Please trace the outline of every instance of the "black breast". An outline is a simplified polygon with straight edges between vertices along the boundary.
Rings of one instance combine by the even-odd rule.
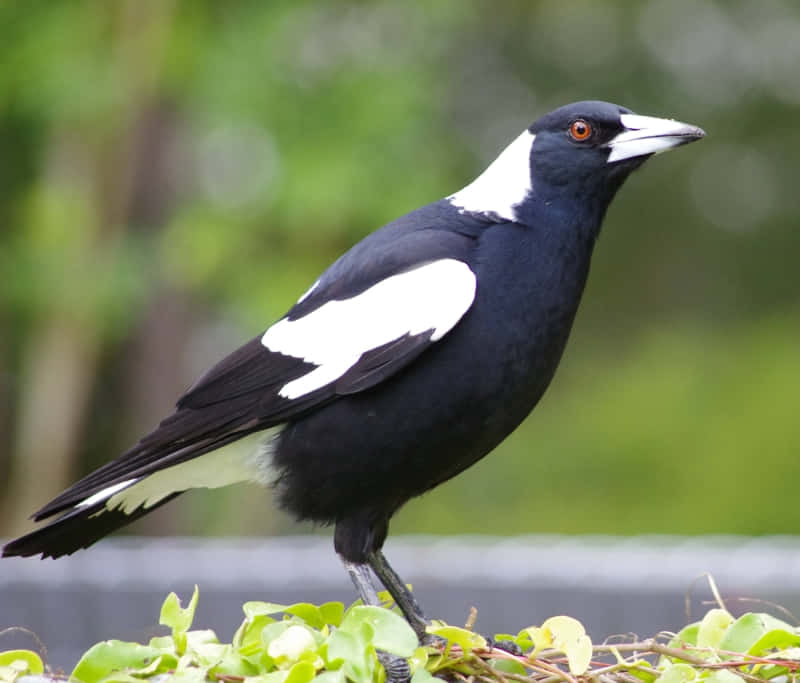
[[[561,237],[533,228],[508,223],[489,226],[479,240],[471,266],[479,279],[474,306],[451,332],[403,371],[368,391],[342,398],[288,425],[279,438],[273,457],[279,473],[278,488],[282,505],[298,517],[328,523],[367,511],[370,517],[390,517],[401,504],[448,479],[483,457],[510,433],[535,406],[548,385],[560,360],[586,279],[591,246],[578,244],[573,235]]]

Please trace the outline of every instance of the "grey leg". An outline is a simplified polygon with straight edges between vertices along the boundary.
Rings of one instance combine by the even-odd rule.
[[[370,555],[368,561],[373,570],[390,594],[416,633],[421,644],[428,644],[447,643],[440,638],[427,633],[426,628],[429,623],[416,599],[399,576],[389,564],[382,552],[378,550]],[[496,641],[487,638],[490,647],[496,647],[516,655],[522,655],[522,650],[512,641]],[[357,565],[365,569],[364,565]],[[374,592],[374,587],[370,584]]]
[[[372,579],[368,565],[351,562],[341,557],[341,560],[356,589],[359,596],[364,604],[368,605],[379,606],[380,602],[375,588]]]
[[[372,553],[368,559],[369,564],[392,597],[416,633],[421,643],[425,641],[430,637],[425,630],[429,623],[416,599],[399,576],[389,564],[382,552],[379,550]]]
[[[380,606],[380,601],[377,594],[368,565],[349,561],[341,558],[342,562],[357,590],[359,596],[365,605]],[[378,651],[377,655],[386,672],[387,683],[408,683],[411,677],[410,668],[407,660],[383,651]]]

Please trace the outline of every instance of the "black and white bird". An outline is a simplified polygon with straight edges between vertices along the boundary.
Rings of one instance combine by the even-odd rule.
[[[427,622],[418,604],[381,553],[391,516],[406,502],[458,474],[492,450],[529,414],[548,386],[562,355],[587,277],[592,251],[607,207],[627,176],[650,156],[703,137],[702,129],[676,121],[637,115],[618,105],[588,100],[559,108],[536,121],[509,145],[483,174],[462,190],[393,221],[362,240],[332,264],[279,321],[211,368],[178,400],[175,412],[127,452],[83,478],[35,513],[34,520],[50,520],[47,525],[5,545],[3,555],[57,557],[75,552],[192,488],[212,488],[245,481],[274,483],[281,505],[298,518],[335,526],[334,545],[365,603],[378,604],[369,569],[376,574],[422,638]],[[232,445],[247,439],[250,449]]]

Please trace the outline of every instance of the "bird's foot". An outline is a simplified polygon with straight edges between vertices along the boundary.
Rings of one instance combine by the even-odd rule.
[[[379,660],[384,667],[386,674],[386,683],[409,683],[411,676],[410,666],[407,660],[401,657],[385,652],[380,651],[378,655]]]
[[[426,633],[419,637],[419,641],[422,646],[429,646],[436,647],[440,649],[444,649],[447,645],[448,642],[447,639],[440,636],[429,633]]]
[[[487,649],[499,649],[516,656],[521,656],[523,653],[522,649],[514,642],[510,640],[495,640],[490,637],[486,637]],[[437,635],[426,633],[420,639],[420,645],[436,647],[440,649],[444,649],[448,643],[447,639]]]
[[[513,641],[509,640],[498,640],[496,641],[492,638],[486,638],[488,648],[493,650],[493,648],[502,650],[516,656],[521,656],[523,653],[522,648]]]

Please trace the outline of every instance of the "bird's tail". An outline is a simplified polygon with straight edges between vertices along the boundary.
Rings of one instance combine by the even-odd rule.
[[[177,496],[181,492],[175,492],[147,508],[143,506],[129,513],[120,509],[108,510],[104,507],[105,501],[100,501],[93,505],[74,508],[41,528],[18,538],[5,545],[2,550],[2,557],[17,556],[27,557],[40,554],[44,557],[57,558],[87,547],[108,534],[128,524]]]
[[[184,491],[195,488],[215,488],[245,481],[264,481],[267,475],[264,463],[268,458],[270,445],[259,446],[269,432],[259,431],[240,438],[236,432],[219,440],[225,445],[209,451],[205,443],[170,452],[137,469],[130,463],[115,461],[87,476],[34,514],[35,522],[51,519],[41,528],[8,543],[2,550],[2,556],[29,556],[40,554],[44,557],[59,557],[89,546],[104,536],[150,512]],[[277,427],[271,433],[277,433]]]

